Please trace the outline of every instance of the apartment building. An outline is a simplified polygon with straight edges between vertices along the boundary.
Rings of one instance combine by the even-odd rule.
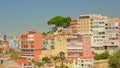
[[[104,47],[106,49],[118,49],[120,45],[120,19],[118,18],[109,18],[106,24],[105,25],[105,31],[106,35],[105,39],[106,37]]]
[[[54,49],[54,39],[53,35],[43,35],[42,44],[42,48],[44,49],[48,49],[49,50]]]
[[[54,56],[55,49],[54,44],[55,46],[54,41],[54,36],[52,35],[43,35],[42,44],[42,53],[41,58],[46,56],[50,56],[48,57],[53,56]]]
[[[78,23],[79,23],[78,19],[74,19],[76,20],[72,20],[70,23],[70,29],[72,33],[78,33]]]
[[[94,60],[92,56],[80,56],[80,57],[76,59],[75,67],[73,68],[93,68],[94,66]]]
[[[93,56],[91,46],[91,41],[90,37],[83,37],[82,35],[78,34],[73,34],[72,36],[67,39],[67,51],[68,57],[69,59],[73,59],[74,60],[74,64],[75,64],[74,68],[86,67],[87,68],[88,67],[89,68],[93,66]],[[84,62],[84,63],[80,62],[82,61]],[[85,62],[84,61],[88,61],[86,62]]]
[[[26,59],[30,60],[34,59],[36,61],[40,58],[42,46],[42,34],[37,32],[33,30],[29,30],[26,34],[22,34],[21,37],[21,46],[22,58],[26,58]]]
[[[75,28],[78,28],[78,33],[83,34],[81,35],[88,37],[86,36],[91,37],[91,45],[94,49],[95,46],[95,48],[99,48],[102,49],[104,44],[105,34],[105,24],[107,21],[107,17],[105,16],[103,16],[99,14],[87,14],[83,15],[80,15],[78,19],[78,25],[77,23],[78,27]]]
[[[91,18],[92,16],[90,14],[86,15],[88,14],[84,15],[80,15],[78,19],[79,19],[78,29],[78,33],[85,34],[90,34],[91,32],[91,25],[92,21]]]
[[[100,49],[104,49],[104,47],[103,47],[106,34],[105,33],[105,24],[107,21],[107,17],[106,16],[98,15],[94,15],[92,19],[92,22],[91,29],[92,27],[91,32],[92,32],[91,35],[92,35],[91,38],[92,41],[91,42],[92,47],[99,48]]]
[[[78,58],[80,56],[92,55],[91,44],[90,45],[91,41],[89,37],[83,37],[82,35],[78,34],[73,34],[72,36],[67,39],[67,50],[68,58]]]
[[[67,35],[61,34],[57,34],[56,36],[55,34],[54,40],[55,46],[54,44],[55,50],[54,55],[56,56],[61,54],[59,53],[64,53],[64,56],[67,57]]]

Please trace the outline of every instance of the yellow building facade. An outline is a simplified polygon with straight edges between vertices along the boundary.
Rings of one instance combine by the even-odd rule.
[[[64,52],[65,53],[65,57],[67,57],[67,36],[58,35],[60,36],[56,36],[54,39],[54,45],[55,49],[54,54],[55,56],[59,55],[60,52]]]
[[[87,34],[91,33],[91,19],[89,15],[88,16],[86,15],[81,15],[79,18],[79,22],[78,26],[79,24],[78,29],[79,34],[80,33]]]

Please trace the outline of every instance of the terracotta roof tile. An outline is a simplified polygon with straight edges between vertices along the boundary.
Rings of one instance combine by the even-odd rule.
[[[53,38],[53,35],[42,35],[44,39],[49,39]]]
[[[6,68],[6,67],[1,65],[0,68]]]
[[[80,56],[81,59],[93,59],[93,56]]]
[[[20,65],[22,65],[22,63],[28,65],[31,63],[26,60],[13,60]]]
[[[47,63],[47,66],[50,67],[55,66],[51,63]]]
[[[9,66],[11,67],[7,67],[10,68],[17,68],[14,66]]]

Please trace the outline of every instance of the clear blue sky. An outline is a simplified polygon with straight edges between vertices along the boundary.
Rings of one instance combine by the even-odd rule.
[[[49,26],[47,25],[47,21],[53,17],[58,15],[65,16],[69,16],[73,19],[78,17],[79,15],[83,14],[96,13],[108,16],[109,17],[120,17],[120,0],[0,0],[0,35],[2,34],[6,34],[10,36],[14,36],[15,35],[20,36],[20,34],[25,33],[27,30],[32,29],[42,32],[46,32],[50,30],[51,26]]]

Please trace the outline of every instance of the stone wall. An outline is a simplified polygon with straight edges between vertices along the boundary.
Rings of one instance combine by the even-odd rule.
[[[98,60],[94,62],[94,68],[109,68],[108,61],[109,60]]]

